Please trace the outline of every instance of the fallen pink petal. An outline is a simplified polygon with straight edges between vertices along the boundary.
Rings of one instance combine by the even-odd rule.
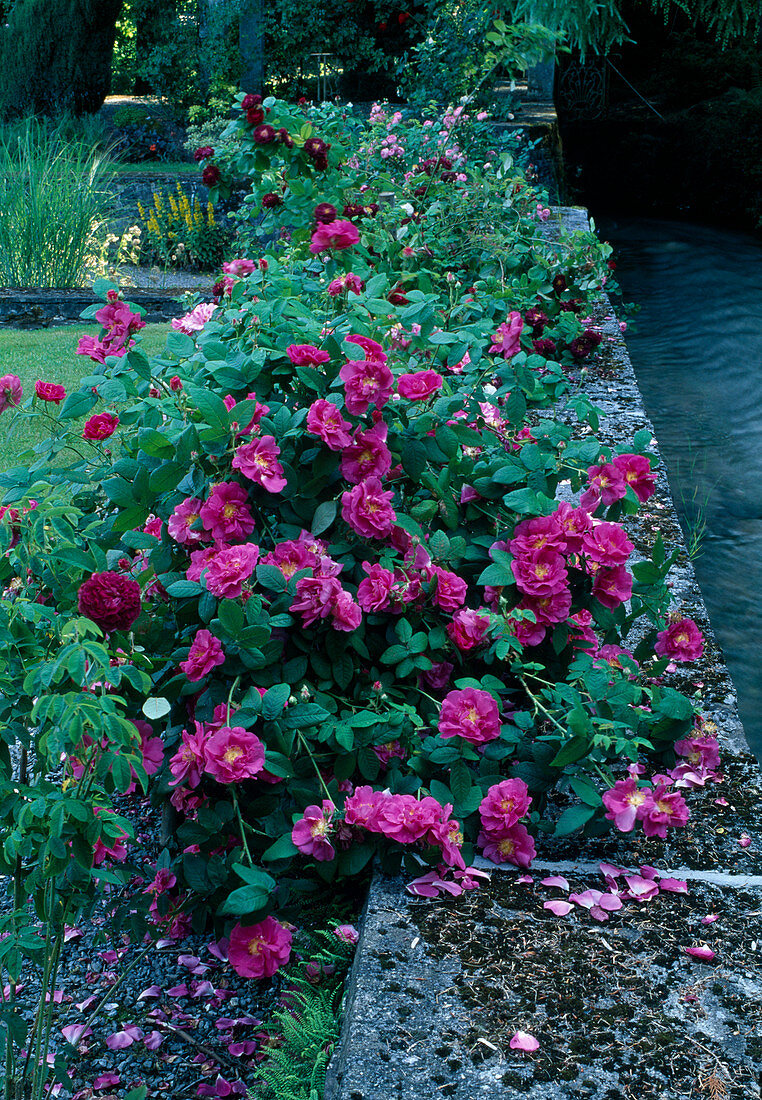
[[[164,1037],[159,1031],[153,1030],[147,1035],[143,1039],[144,1046],[149,1050],[153,1051],[158,1049],[163,1042]]]
[[[561,876],[549,876],[549,877],[541,880],[541,885],[551,887],[556,887],[568,892],[570,888],[567,879]]]
[[[543,907],[558,916],[565,916],[573,909],[573,905],[569,902],[558,899],[560,900],[544,901]]]
[[[747,834],[742,834],[738,841],[739,846],[745,849],[749,847],[752,842],[751,837]]]
[[[101,1075],[94,1080],[92,1084],[93,1089],[99,1090],[112,1087],[121,1084],[121,1076],[117,1073],[108,1072]]]
[[[670,878],[664,878],[659,881],[659,886],[660,890],[670,892],[684,894],[688,894],[688,888],[687,881]]]
[[[700,946],[698,947],[693,947],[685,948],[685,953],[688,955],[703,961],[709,961],[715,957],[715,952],[710,948],[706,946]]]
[[[540,1045],[538,1040],[529,1033],[521,1031],[517,1031],[510,1040],[509,1045],[511,1049],[519,1050],[527,1052],[533,1052],[537,1050]]]
[[[701,923],[705,925],[711,924],[715,922],[719,919],[719,914],[709,914],[701,919]]]

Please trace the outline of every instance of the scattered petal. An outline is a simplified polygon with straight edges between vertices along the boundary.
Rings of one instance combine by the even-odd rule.
[[[604,876],[616,878],[624,874],[623,870],[605,862],[601,862],[599,865],[600,869]]]
[[[92,1029],[81,1023],[76,1025],[68,1025],[60,1030],[67,1042],[74,1046],[78,1044],[82,1038],[92,1035]]]
[[[562,876],[550,876],[540,881],[542,886],[557,887],[568,892],[570,888],[567,879]]]
[[[228,941],[226,937],[217,942],[208,945],[208,950],[210,954],[221,961],[226,962],[228,958]]]
[[[523,873],[517,877],[517,882],[521,884],[530,884],[534,882],[534,879],[532,875]]]
[[[74,940],[82,938],[83,934],[81,930],[75,927],[69,926],[65,926],[64,935],[64,944]]]
[[[635,875],[625,875],[625,880],[633,897],[637,900],[649,900],[659,894],[659,888],[656,882],[650,879]]]
[[[710,948],[706,946],[700,946],[698,947],[685,948],[685,953],[695,958],[697,958],[703,961],[709,961],[715,957],[715,952]]]
[[[528,1052],[533,1052],[539,1048],[539,1042],[535,1037],[528,1033],[521,1031],[517,1031],[511,1039],[509,1045],[511,1049],[516,1049]]]
[[[152,1051],[158,1049],[161,1045],[163,1041],[163,1036],[159,1031],[154,1030],[144,1037],[144,1045],[147,1049]]]
[[[214,986],[209,980],[205,980],[198,983],[192,994],[193,999],[197,999],[201,997],[214,996],[216,991]]]
[[[611,893],[603,893],[598,903],[601,908],[609,912],[617,911],[622,908],[622,903],[621,899],[618,895]]]
[[[175,998],[183,997],[189,995],[189,990],[187,984],[183,983],[172,987],[166,990],[168,996]]]
[[[561,900],[553,900],[551,901],[546,901],[543,906],[544,908],[549,910],[557,916],[565,916],[572,910],[573,906],[571,903]]]
[[[710,914],[702,918],[701,923],[705,925],[711,924],[715,922],[719,919],[719,914]]]
[[[728,806],[730,802],[726,799],[722,797],[714,800],[714,804],[721,806]]]
[[[78,1011],[83,1012],[98,1000],[98,994],[94,994],[81,1002],[74,1004]],[[18,992],[18,986],[17,989]]]
[[[687,881],[670,878],[664,878],[660,880],[659,885],[660,890],[664,891],[684,894],[688,893]]]
[[[101,1075],[93,1081],[92,1088],[98,1090],[112,1087],[121,1084],[121,1078],[118,1073],[108,1072]]]
[[[160,987],[157,985],[153,985],[141,992],[137,999],[140,1001],[143,1000],[159,998],[162,992]]]
[[[738,844],[743,848],[747,848],[751,845],[752,841],[749,835],[744,833],[738,840]]]

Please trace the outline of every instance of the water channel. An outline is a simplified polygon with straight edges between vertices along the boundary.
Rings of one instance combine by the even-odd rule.
[[[626,337],[644,401],[655,430],[688,543],[698,550],[694,565],[716,635],[721,644],[738,693],[740,713],[751,748],[762,761],[762,245],[757,239],[740,233],[686,223],[646,219],[604,217],[595,220],[600,235],[615,245],[619,279],[626,299],[642,307]]]

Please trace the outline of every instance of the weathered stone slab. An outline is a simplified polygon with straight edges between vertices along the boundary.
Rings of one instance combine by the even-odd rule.
[[[762,1042],[762,772],[749,751],[737,713],[735,692],[711,628],[688,556],[683,552],[669,575],[676,606],[696,620],[706,637],[703,661],[670,675],[669,683],[696,698],[715,722],[722,749],[723,782],[689,794],[691,820],[664,841],[614,833],[598,839],[540,838],[532,882],[520,882],[516,869],[493,868],[490,883],[458,898],[420,899],[406,894],[403,879],[374,878],[363,919],[362,934],[348,990],[342,1041],[331,1065],[326,1093],[328,1100],[415,1100],[498,1098],[620,1100],[752,1100],[761,1096]],[[621,445],[643,427],[652,431],[614,313],[606,302],[597,318],[606,337],[599,360],[581,378],[585,391],[602,412],[601,439]],[[567,894],[540,881],[549,874],[563,874],[573,891],[606,889],[599,861],[634,870],[649,863],[664,877],[686,879],[688,894],[665,892],[647,903],[628,902],[601,924],[577,907],[561,918],[543,907]],[[645,557],[658,531],[669,545],[683,545],[665,471],[661,469],[657,492],[627,527],[638,553]],[[532,1033],[541,1044],[534,1055],[510,1049],[510,1038],[519,1030]],[[569,228],[588,228],[585,211],[561,209],[562,222]],[[686,955],[685,948],[707,945],[716,953],[707,963]]]
[[[0,322],[14,327],[31,326],[41,326],[78,320],[83,310],[102,301],[93,292],[85,289],[54,288],[50,289],[31,288],[27,289],[0,289]],[[157,289],[140,290],[127,288],[126,297],[146,310],[145,320],[149,322],[169,320],[186,312],[181,300],[182,291]]]

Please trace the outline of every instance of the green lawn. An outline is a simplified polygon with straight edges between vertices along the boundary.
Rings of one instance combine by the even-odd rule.
[[[95,366],[90,360],[76,354],[77,341],[83,334],[98,335],[98,325],[83,324],[36,330],[5,329],[0,337],[0,375],[15,374],[21,378],[25,399],[33,394],[35,381],[39,379],[63,385],[69,393],[79,388],[81,378],[90,373]],[[0,470],[18,465],[18,456],[28,448],[46,436],[44,421],[16,418],[7,410],[0,419]],[[143,349],[151,356],[164,348],[169,323],[147,325],[141,332]]]

